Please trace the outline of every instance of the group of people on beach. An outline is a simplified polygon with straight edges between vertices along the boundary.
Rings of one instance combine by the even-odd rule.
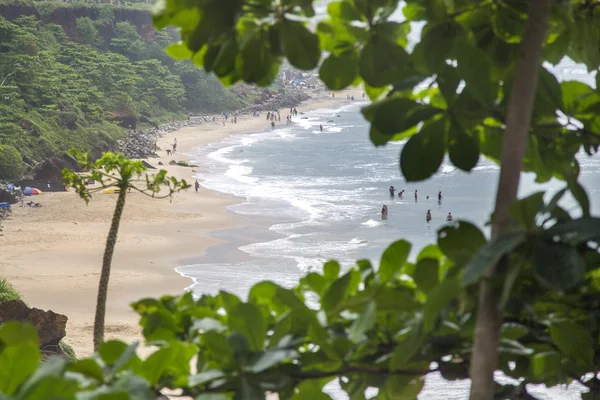
[[[388,215],[388,208],[386,204],[384,204],[381,211],[382,219],[386,219]],[[396,194],[396,189],[392,184],[389,188],[390,198],[394,198]],[[439,191],[437,196],[438,198],[438,205],[442,205],[443,196],[441,191]],[[426,222],[431,222],[432,218],[431,210],[428,210],[426,216]],[[453,217],[450,211],[446,217],[446,221],[449,222],[453,221]],[[414,190],[414,195],[415,203],[417,203],[419,194],[418,195],[418,190]],[[402,199],[404,194],[404,190],[398,191],[398,198]],[[427,201],[429,198],[429,196],[426,196]]]

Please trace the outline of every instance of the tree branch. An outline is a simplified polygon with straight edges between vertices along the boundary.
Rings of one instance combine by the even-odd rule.
[[[529,7],[528,16],[517,62],[515,76],[506,114],[506,124],[501,161],[501,170],[496,198],[495,215],[492,230],[492,238],[496,237],[508,219],[507,211],[510,204],[516,199],[527,146],[527,136],[530,125],[538,79],[542,61],[542,47],[545,39],[553,3],[553,0],[531,0]],[[470,400],[492,400],[494,396],[494,381],[493,376],[498,364],[498,344],[502,313],[499,302],[499,295],[489,281],[497,272],[506,269],[507,261],[505,257],[500,263],[490,270],[480,285],[473,352],[470,374],[472,380]]]

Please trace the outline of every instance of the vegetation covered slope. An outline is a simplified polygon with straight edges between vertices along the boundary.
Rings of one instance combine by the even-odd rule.
[[[66,34],[62,26],[44,22],[34,16],[23,16],[9,21],[0,15],[0,148],[0,178],[9,179],[17,178],[40,160],[63,153],[71,147],[93,151],[98,154],[102,151],[113,149],[115,140],[122,136],[124,130],[112,122],[115,116],[130,115],[142,120],[160,123],[182,115],[187,112],[216,112],[234,109],[244,105],[232,91],[223,89],[216,79],[192,66],[190,62],[176,62],[164,53],[164,47],[174,39],[165,31],[155,32],[155,40],[143,40],[134,26],[126,21],[115,22],[111,7],[104,6],[95,21],[87,17],[76,18],[77,43]],[[98,33],[109,24],[115,37],[107,39]]]

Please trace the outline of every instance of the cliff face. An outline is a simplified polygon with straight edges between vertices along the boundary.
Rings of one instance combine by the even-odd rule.
[[[93,6],[65,7],[56,8],[46,15],[41,15],[35,7],[30,5],[0,4],[0,15],[6,19],[12,21],[22,16],[34,16],[45,23],[52,23],[62,26],[67,36],[72,40],[76,42],[80,42],[80,38],[76,26],[76,19],[83,17],[87,17],[95,21],[99,18],[100,8]],[[109,23],[98,26],[99,33],[106,45],[116,36],[115,31],[115,23],[124,21],[129,22],[134,26],[144,41],[151,41],[155,39],[155,31],[150,12],[144,10],[126,9],[116,7],[112,9],[115,18]]]

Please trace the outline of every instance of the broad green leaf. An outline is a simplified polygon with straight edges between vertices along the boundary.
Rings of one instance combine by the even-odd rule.
[[[568,290],[581,283],[585,275],[586,267],[577,250],[567,245],[556,243],[548,243],[544,241],[537,241],[534,246],[532,260],[533,266],[537,279],[543,284],[555,290],[562,291]]]
[[[558,222],[547,230],[547,234],[550,239],[555,236],[559,236],[562,241],[570,244],[577,245],[590,241],[595,241],[600,239],[600,218],[590,217],[582,217],[580,218],[566,221]]]
[[[263,352],[253,354],[253,356],[249,362],[249,366],[245,369],[250,372],[257,373],[261,372],[270,368],[276,364],[289,359],[290,354],[288,350],[279,349],[275,348],[276,349],[268,349]]]
[[[411,249],[411,244],[404,240],[400,240],[391,244],[384,252],[381,259],[378,274],[381,282],[384,283],[392,279],[396,273],[398,273],[406,262]]]
[[[226,313],[231,313],[232,311],[241,301],[237,296],[227,292],[221,290],[220,292],[219,290],[219,296],[221,300],[223,308],[228,312]]]
[[[168,55],[177,60],[185,60],[189,59],[192,55],[192,53],[184,43],[180,42],[178,43],[174,43],[169,45],[165,50]]]
[[[427,19],[427,12],[426,7],[422,5],[417,3],[412,3],[412,2],[405,5],[402,10],[404,15],[407,20],[412,21],[419,21]]]
[[[363,19],[361,14],[351,1],[343,0],[345,1],[336,1],[328,4],[327,9],[328,14],[334,19],[346,20],[347,21],[359,20]]]
[[[525,346],[517,341],[505,338],[501,338],[499,342],[498,349],[500,353],[514,355],[518,355],[527,356],[532,354],[533,350],[530,348]]]
[[[442,118],[436,121],[425,123],[419,133],[411,137],[402,150],[400,160],[400,168],[406,180],[410,182],[415,181],[422,181],[432,176],[439,168],[443,161],[445,149],[446,120]]]
[[[461,289],[461,281],[457,278],[453,277],[446,279],[439,285],[434,288],[428,295],[426,303],[423,310],[423,333],[429,333],[434,329],[437,319],[441,311],[446,307],[450,300],[457,296]]]
[[[150,387],[148,381],[138,376],[131,372],[127,371],[127,372],[120,374],[113,384],[113,387],[118,390],[123,390],[129,394],[129,400],[144,400],[154,397],[153,391]]]
[[[213,380],[221,378],[225,376],[224,372],[220,370],[213,369],[199,373],[195,375],[190,376],[189,383],[190,387],[192,387],[200,385]]]
[[[323,277],[328,281],[332,281],[338,278],[341,267],[339,263],[334,260],[332,260],[325,263],[323,269]]]
[[[16,396],[19,399],[44,399],[45,391],[39,387],[44,385],[46,378],[53,377],[60,377],[61,381],[67,365],[67,361],[64,357],[56,356],[50,358],[42,363],[35,371],[25,382],[21,384]],[[39,395],[36,397],[36,392]]]
[[[320,77],[330,90],[341,90],[351,85],[358,75],[359,55],[355,50],[351,50],[338,55],[331,54],[322,64],[319,70]]]
[[[423,377],[399,375],[392,375],[387,378],[385,386],[386,400],[410,400],[417,399],[418,394],[420,393],[424,385],[425,381]]]
[[[20,345],[21,344],[30,343],[37,347],[39,344],[38,334],[36,328],[31,324],[27,322],[7,321],[0,326],[0,345],[4,344],[8,346]]]
[[[594,93],[593,89],[584,83],[577,81],[565,81],[561,83],[562,99],[563,107],[562,109],[567,115],[574,116],[584,109],[587,104],[586,99],[590,98]]]
[[[492,24],[494,32],[498,38],[508,43],[519,43],[523,34],[525,20],[521,14],[511,8],[506,6],[502,3],[498,3],[493,13]]]
[[[446,21],[435,24],[428,24],[423,32],[421,40],[416,46],[412,54],[415,63],[415,67],[421,71],[429,73],[436,73],[446,65],[446,60],[453,58],[454,45],[456,36],[459,34],[460,26]]]
[[[525,335],[529,332],[529,329],[525,326],[518,323],[512,322],[506,322],[502,325],[501,332],[501,337],[512,340],[517,340]]]
[[[81,360],[77,360],[71,363],[68,368],[69,371],[79,373],[88,378],[94,379],[100,382],[104,382],[104,377],[102,369],[99,364],[95,361],[91,359],[83,359]]]
[[[443,70],[438,73],[437,77],[437,81],[438,87],[444,98],[448,107],[451,107],[454,100],[457,96],[456,92],[460,82],[461,78],[453,67],[446,65]]]
[[[476,166],[480,156],[479,143],[479,137],[467,134],[462,127],[455,122],[451,123],[451,124],[448,136],[448,151],[451,162],[461,170],[469,172]]]
[[[549,351],[536,354],[531,357],[530,368],[530,372],[533,377],[537,379],[542,380],[555,377],[561,369],[561,357],[560,353],[553,351]]]
[[[567,179],[568,186],[571,193],[576,200],[579,204],[582,209],[583,216],[590,216],[590,205],[588,196],[585,190],[577,180],[573,179]]]
[[[366,332],[374,326],[376,318],[376,305],[374,301],[369,301],[365,306],[362,311],[357,318],[350,327],[348,335],[349,339],[353,342],[358,342],[362,340]]]
[[[438,260],[431,258],[422,258],[417,262],[413,276],[415,282],[421,291],[428,293],[435,287],[437,286],[439,281],[438,277],[439,271],[439,264]]]
[[[299,69],[308,70],[315,68],[319,61],[321,52],[317,35],[311,32],[300,22],[285,19],[281,27],[281,36],[283,52],[291,64]]]
[[[444,111],[427,105],[419,104],[409,99],[403,98],[391,98],[362,109],[362,112],[368,120],[372,122],[374,127],[383,134],[391,135],[402,132],[418,124],[423,121],[427,121],[434,116]]]
[[[394,349],[390,362],[390,369],[393,371],[401,369],[406,364],[417,354],[424,339],[424,336],[420,324],[416,324],[412,326],[410,331],[403,340],[398,343]]]
[[[274,61],[267,45],[268,43],[263,36],[262,31],[260,31],[251,38],[241,50],[241,73],[244,81],[251,83],[259,82],[269,75],[270,69],[273,65]]]
[[[466,264],[487,242],[486,238],[480,230],[474,225],[465,221],[457,221],[449,226],[445,226],[438,231],[438,246],[447,257],[460,265]]]
[[[455,51],[458,62],[457,71],[460,76],[465,80],[466,84],[465,91],[467,91],[485,107],[490,107],[496,99],[498,86],[492,82],[491,75],[492,65],[486,53],[474,46],[470,45],[465,41],[456,44]]]
[[[464,285],[470,285],[477,282],[480,278],[483,275],[499,261],[504,255],[509,253],[525,242],[526,237],[524,232],[520,231],[505,231],[496,238],[489,242],[479,250],[467,265],[464,272],[462,281]]]
[[[400,81],[407,76],[411,75],[411,68],[408,54],[402,47],[384,37],[375,35],[369,39],[361,53],[359,68],[361,76],[367,84],[373,87],[380,87],[395,83]]]
[[[524,228],[529,231],[536,229],[536,221],[535,219],[538,213],[542,211],[544,207],[544,192],[537,192],[527,197],[516,201],[515,201],[509,206],[508,215],[512,218]]]
[[[344,299],[350,283],[351,277],[351,270],[341,277],[334,281],[326,291],[323,296],[321,302],[322,308],[328,312],[333,311],[338,304]]]
[[[14,394],[18,388],[36,369],[40,361],[40,356],[38,348],[34,342],[30,341],[7,346],[0,350],[0,392],[10,396]],[[8,329],[4,329],[5,335]]]
[[[72,379],[66,379],[65,377],[54,375],[49,375],[38,380],[35,385],[30,388],[19,400],[70,400],[75,399],[77,394],[77,400],[81,399],[86,400],[85,392],[82,392],[77,381]],[[92,399],[102,399],[97,396]],[[128,399],[131,400],[142,400],[140,399]]]
[[[265,400],[265,395],[264,390],[260,388],[255,380],[245,375],[241,375],[239,378],[238,388],[234,395],[233,400]]]
[[[246,336],[252,350],[255,351],[263,350],[267,331],[267,324],[262,313],[256,305],[249,303],[240,303],[228,314],[228,324],[231,330],[239,332]]]
[[[550,324],[549,330],[553,341],[562,353],[568,356],[578,363],[587,368],[591,367],[593,364],[594,351],[593,340],[588,329],[572,321],[563,321]]]
[[[544,68],[541,68],[538,83],[535,101],[534,114],[537,115],[543,115],[554,116],[557,109],[563,109],[562,93],[561,86],[558,82],[556,76]]]

